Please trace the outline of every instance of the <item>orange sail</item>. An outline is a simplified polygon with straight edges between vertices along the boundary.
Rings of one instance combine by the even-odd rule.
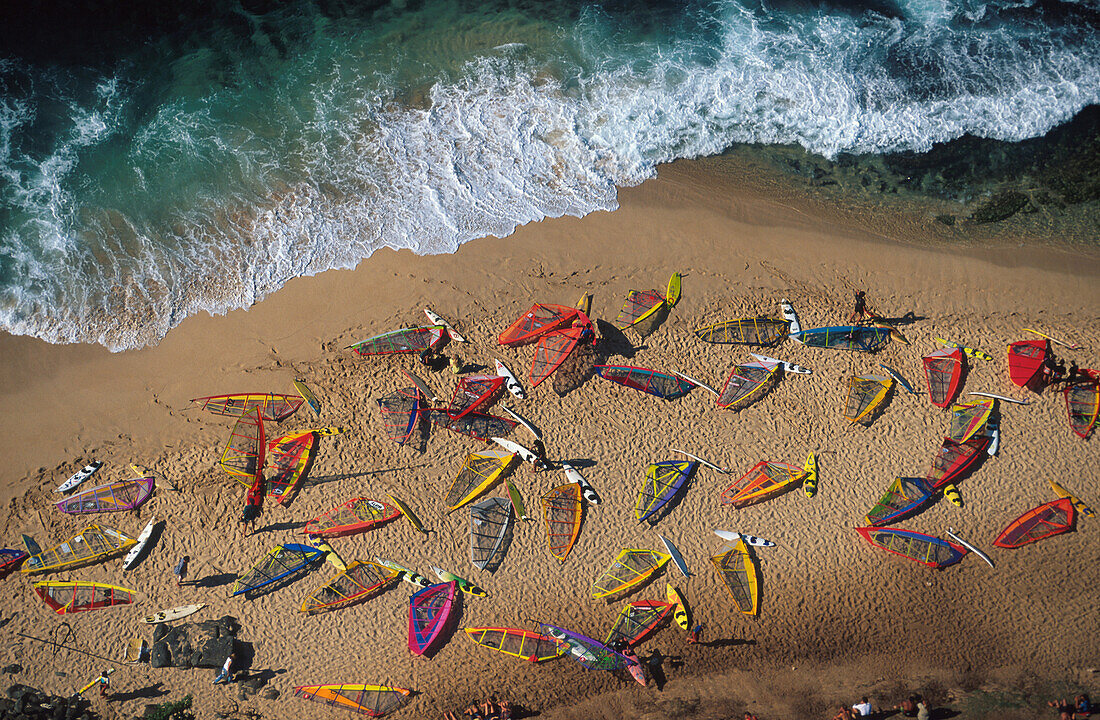
[[[498,344],[508,346],[518,346],[533,342],[541,336],[552,331],[570,325],[578,313],[578,309],[557,305],[534,304],[530,310],[501,333],[498,339]]]
[[[549,548],[554,556],[560,561],[564,562],[577,539],[581,525],[583,512],[582,489],[579,483],[569,483],[555,488],[541,498],[543,507],[544,517],[547,527]]]

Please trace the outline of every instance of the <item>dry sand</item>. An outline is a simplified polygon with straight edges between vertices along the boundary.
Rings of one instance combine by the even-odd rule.
[[[451,256],[425,257],[383,250],[354,270],[298,280],[250,310],[186,320],[156,347],[114,355],[91,347],[55,347],[24,338],[0,338],[0,425],[5,545],[17,547],[22,532],[51,547],[88,523],[53,510],[54,487],[92,458],[105,461],[98,482],[127,477],[129,461],[153,466],[179,485],[181,491],[161,490],[138,513],[89,518],[136,535],[153,514],[168,526],[147,560],[125,575],[118,560],[59,575],[59,579],[103,580],[142,591],[138,604],[68,617],[82,649],[116,658],[150,612],[187,602],[210,603],[196,619],[235,615],[257,651],[253,670],[273,669],[280,699],[239,701],[235,687],[211,687],[213,671],[121,666],[114,687],[126,701],[98,708],[120,718],[140,713],[143,705],[193,693],[202,718],[234,707],[270,718],[341,715],[290,697],[294,685],[336,682],[396,684],[421,693],[398,717],[430,718],[490,694],[514,699],[550,718],[731,717],[753,707],[766,719],[823,717],[834,704],[871,691],[879,702],[897,702],[911,687],[937,688],[940,696],[998,681],[1009,686],[1059,679],[1095,684],[1099,576],[1097,521],[1083,518],[1078,531],[1012,552],[991,548],[993,536],[1024,510],[1053,498],[1046,478],[1058,478],[1094,506],[1100,499],[1096,444],[1071,434],[1060,393],[1032,396],[1028,406],[1002,404],[1002,450],[961,484],[962,510],[942,501],[901,526],[941,535],[948,525],[993,554],[996,570],[974,557],[939,573],[871,548],[853,530],[893,476],[924,474],[949,420],[922,395],[897,394],[871,428],[848,428],[842,413],[845,377],[891,364],[923,390],[920,358],[939,336],[972,343],[995,357],[972,364],[965,388],[1025,397],[1008,379],[1004,348],[1033,326],[1088,346],[1065,356],[1098,368],[1100,261],[1094,256],[1052,248],[923,246],[876,220],[851,221],[803,199],[760,191],[713,160],[663,166],[659,178],[623,192],[619,211],[536,223],[507,238],[473,241]],[[916,318],[902,328],[912,345],[892,344],[876,356],[784,344],[769,353],[814,369],[813,376],[789,376],[761,401],[740,413],[719,410],[704,389],[670,403],[594,378],[562,398],[546,382],[515,407],[544,431],[552,460],[576,460],[604,501],[588,509],[577,545],[564,565],[550,556],[541,522],[521,525],[501,569],[491,576],[473,569],[468,558],[468,512],[444,515],[443,495],[475,441],[434,428],[424,453],[386,441],[374,399],[402,384],[398,367],[415,368],[415,357],[358,360],[344,346],[379,332],[421,323],[428,304],[453,321],[472,342],[447,349],[489,367],[496,356],[525,376],[534,350],[497,348],[496,335],[534,301],[573,304],[585,290],[595,294],[594,317],[613,319],[628,289],[662,288],[673,270],[684,272],[683,299],[653,336],[613,344],[612,361],[681,371],[717,386],[747,350],[697,342],[691,329],[737,315],[775,314],[780,297],[792,300],[806,328],[843,322],[855,287],[885,316]],[[425,572],[434,563],[480,582],[491,596],[466,599],[459,625],[525,625],[536,618],[602,638],[624,601],[592,601],[589,586],[622,547],[661,548],[658,531],[676,541],[695,575],[683,580],[674,569],[628,599],[662,598],[665,578],[680,586],[712,646],[687,646],[681,629],[669,626],[639,648],[640,655],[660,650],[667,680],[660,691],[562,659],[536,667],[477,647],[457,632],[431,661],[406,650],[407,584],[353,608],[310,618],[297,612],[302,599],[330,574],[328,566],[255,601],[226,597],[233,578],[276,543],[301,540],[300,524],[352,496],[404,497],[435,532],[426,539],[401,522],[332,543],[345,559],[388,556]],[[232,422],[188,407],[190,397],[233,391],[293,392],[292,379],[303,377],[324,405],[320,423],[305,408],[268,434],[321,425],[345,425],[348,434],[324,439],[308,483],[290,509],[268,503],[257,535],[245,538],[236,523],[245,490],[214,467]],[[62,650],[56,653],[13,634],[50,637],[62,621],[33,596],[29,579],[18,574],[0,582],[0,608],[6,621],[0,664],[22,663],[16,680],[65,694],[97,674],[104,662]],[[713,528],[735,529],[772,539],[780,546],[759,553],[764,589],[759,619],[737,613],[706,559],[721,546]],[[719,491],[761,458],[801,463],[810,449],[820,452],[820,493],[811,501],[797,491],[740,511],[718,505]],[[735,470],[732,477],[701,468],[678,506],[654,528],[635,522],[632,509],[646,464],[674,457],[669,448],[682,447]],[[512,476],[531,506],[564,476],[521,467]],[[170,568],[183,553],[192,555],[192,577],[217,586],[176,588]],[[449,396],[455,377],[446,371],[426,377],[441,396]]]

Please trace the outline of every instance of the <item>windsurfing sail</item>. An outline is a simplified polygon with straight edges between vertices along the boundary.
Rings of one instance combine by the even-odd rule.
[[[775,383],[779,378],[781,365],[777,362],[755,361],[736,365],[728,376],[716,402],[719,407],[738,410],[745,408],[761,398]]]
[[[891,528],[860,527],[856,529],[868,542],[875,546],[932,568],[940,569],[956,563],[962,559],[967,552],[965,548],[940,538],[913,531]]]
[[[136,540],[112,528],[93,524],[78,534],[57,546],[43,552],[31,555],[20,568],[21,572],[28,575],[72,568],[95,563],[112,556],[124,553],[136,544]]]
[[[1049,373],[1046,368],[1049,352],[1049,341],[1041,339],[1014,342],[1008,346],[1008,359],[1010,380],[1018,386],[1026,388],[1035,392],[1039,392],[1045,387]]]
[[[848,393],[845,408],[844,415],[852,424],[859,423],[870,425],[875,413],[884,403],[893,385],[893,380],[877,375],[868,374],[850,377],[848,383]]]
[[[491,572],[498,567],[507,548],[506,539],[513,521],[511,501],[502,497],[492,497],[470,505],[470,527],[471,561],[474,566]]]
[[[983,434],[976,434],[962,444],[946,437],[933,460],[931,468],[924,478],[924,482],[933,490],[937,490],[957,479],[980,461],[985,455],[991,439]]]
[[[415,387],[408,387],[399,389],[377,400],[378,405],[387,437],[399,445],[403,445],[412,437],[418,426],[421,411],[423,410],[421,392]]]
[[[947,438],[959,442],[965,442],[972,438],[985,424],[989,418],[996,402],[994,398],[982,398],[978,400],[954,405],[952,409],[952,418]]]
[[[786,463],[775,461],[760,461],[741,477],[723,491],[720,498],[722,504],[729,504],[741,508],[768,499],[797,486],[807,474],[803,469]]]
[[[349,346],[354,352],[361,356],[383,355],[405,353],[419,353],[430,347],[437,349],[445,344],[444,340],[447,336],[445,328],[441,326],[404,328],[375,336]]]
[[[710,559],[731,597],[740,611],[745,614],[754,616],[758,614],[760,601],[760,578],[755,559],[743,539],[738,539],[736,543]]]
[[[375,718],[379,718],[404,706],[409,702],[411,694],[409,689],[386,686],[359,684],[350,684],[340,685],[330,684],[328,685],[302,686],[294,687],[294,696],[328,706],[347,710],[357,714]]]
[[[309,546],[293,543],[276,545],[245,573],[239,575],[231,590],[231,596],[252,592],[273,584],[298,572],[324,556],[320,550]]]
[[[917,511],[929,502],[933,495],[933,491],[919,478],[898,477],[893,480],[882,497],[866,515],[868,525],[876,527],[883,526],[897,521]]]
[[[29,556],[27,552],[22,550],[7,548],[0,548],[0,578],[4,577],[19,567]]]
[[[1011,523],[994,539],[994,545],[1003,548],[1012,549],[1073,530],[1076,514],[1071,498],[1060,498],[1029,510]]]
[[[637,324],[657,313],[666,304],[666,294],[656,290],[648,290],[644,291],[630,290],[623,306],[619,312],[615,324],[621,331]]]
[[[56,503],[57,508],[63,512],[72,514],[105,512],[129,510],[139,507],[151,496],[155,482],[153,476],[120,481],[86,490]]]
[[[460,602],[457,583],[452,581],[429,586],[412,595],[409,602],[408,647],[415,655],[424,655],[430,651],[446,626],[456,604]]]
[[[759,347],[769,347],[777,344],[790,333],[790,321],[768,317],[754,317],[752,318],[739,318],[694,330],[696,337],[705,342],[717,344],[741,344]]]
[[[635,505],[635,515],[639,522],[649,519],[665,507],[684,485],[698,464],[693,461],[663,461],[647,466],[646,475]]]
[[[930,401],[937,407],[946,408],[954,399],[959,391],[960,381],[964,368],[964,354],[961,349],[949,347],[935,350],[922,358]]]
[[[620,613],[609,632],[605,641],[606,646],[614,647],[619,641],[631,646],[638,644],[652,634],[669,615],[674,605],[668,602],[651,600],[643,600],[626,604]]]
[[[245,484],[250,485],[262,474],[265,462],[266,445],[263,421],[258,407],[253,409],[239,417],[234,426],[230,437],[219,463],[220,467],[228,474],[249,479]]]
[[[597,578],[592,587],[592,596],[597,599],[604,598],[638,587],[649,579],[670,560],[670,555],[650,550],[636,549],[623,549],[608,568]]]
[[[265,394],[234,394],[210,396],[192,399],[191,403],[200,403],[200,409],[224,416],[240,417],[257,408],[262,419],[271,422],[280,422],[296,412],[304,401],[303,396],[267,393]]]
[[[313,592],[303,602],[300,611],[311,614],[342,608],[366,600],[379,594],[399,580],[401,572],[373,562],[355,562],[349,564],[345,570],[339,573]]]
[[[648,369],[629,366],[605,365],[596,365],[595,369],[602,378],[618,384],[669,400],[680,398],[685,395],[696,385],[684,378]]]
[[[1063,390],[1070,425],[1074,433],[1083,438],[1088,438],[1095,426],[1100,408],[1100,371],[1088,369],[1081,371],[1087,374],[1089,380],[1070,383]]]
[[[549,548],[553,555],[560,561],[564,562],[578,537],[583,515],[582,489],[579,483],[574,482],[559,486],[542,496],[543,516],[547,527]]]
[[[93,610],[120,605],[128,605],[132,603],[136,593],[128,589],[111,585],[85,581],[69,582],[46,581],[33,583],[33,589],[46,604],[58,614],[68,614]]]
[[[275,439],[268,444],[267,456],[270,460],[272,473],[267,479],[268,485],[267,495],[283,505],[288,505],[293,499],[310,468],[319,443],[318,434],[312,430],[287,434]],[[243,477],[237,479],[243,483]]]
[[[873,326],[838,326],[803,330],[789,335],[792,339],[807,346],[835,349],[842,349],[874,353],[885,347],[890,342],[891,332],[889,328]]]
[[[360,533],[398,517],[401,513],[399,509],[387,503],[364,497],[356,497],[307,522],[303,528],[304,534],[333,537]]]
[[[570,325],[578,313],[577,309],[559,305],[534,304],[530,310],[502,332],[498,338],[498,344],[506,346],[519,346],[533,342],[542,335],[566,326]]]
[[[451,418],[445,410],[433,409],[430,413],[430,419],[433,424],[463,435],[487,442],[493,437],[504,437],[513,431],[517,425],[516,421],[488,414],[476,412],[470,412],[459,418]]]
[[[563,649],[563,653],[590,669],[599,669],[611,671],[617,670],[627,666],[632,661],[600,642],[587,636],[546,623],[541,623],[541,633],[555,640]]]
[[[473,453],[468,456],[446,495],[446,504],[449,511],[455,510],[476,498],[488,489],[507,469],[515,457],[515,454],[502,449],[492,449]]]
[[[471,412],[490,405],[498,399],[503,391],[505,379],[496,375],[478,375],[463,378],[459,380],[447,412],[451,418],[458,419]]]
[[[478,645],[530,662],[540,662],[559,658],[565,649],[551,638],[540,633],[514,628],[477,627],[479,628],[465,628],[465,632],[470,639]]]
[[[539,340],[532,363],[529,377],[533,388],[552,375],[572,353],[578,342],[591,332],[591,321],[582,313],[578,313],[571,327],[553,331],[542,336]]]

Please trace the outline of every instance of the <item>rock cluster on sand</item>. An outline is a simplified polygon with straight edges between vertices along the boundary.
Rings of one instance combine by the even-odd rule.
[[[232,652],[240,656],[241,645],[236,637],[240,627],[236,618],[227,615],[217,620],[189,623],[176,626],[156,625],[149,660],[151,667],[210,668],[220,668]]]
[[[90,720],[99,717],[89,711],[90,702],[82,696],[76,695],[67,699],[59,696],[50,696],[35,688],[18,683],[8,688],[6,698],[0,698],[0,720]]]

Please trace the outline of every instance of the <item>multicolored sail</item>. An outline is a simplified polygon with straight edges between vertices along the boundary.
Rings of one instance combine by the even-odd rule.
[[[894,479],[884,494],[871,510],[867,513],[866,518],[868,525],[875,527],[883,526],[897,521],[915,512],[930,502],[934,492],[920,479],[916,478],[899,477]]]
[[[1012,522],[994,539],[994,545],[1002,548],[1013,549],[1072,530],[1075,522],[1076,510],[1071,499],[1066,496],[1031,509]]]
[[[722,492],[720,499],[722,504],[728,504],[741,508],[766,500],[797,486],[807,474],[803,469],[786,463],[775,461],[760,461],[746,473]]]
[[[570,657],[590,669],[598,669],[612,671],[626,667],[632,661],[597,640],[563,628],[545,623],[541,623],[541,632],[556,641]]]
[[[293,543],[275,546],[249,570],[239,576],[231,591],[231,596],[254,592],[288,577],[304,569],[314,562],[323,558],[324,553],[314,547]]]
[[[492,449],[470,454],[467,458],[447,493],[445,501],[449,512],[457,509],[476,498],[488,489],[507,469],[515,458],[515,454],[502,449]]]
[[[430,652],[446,626],[457,604],[461,602],[456,582],[449,582],[429,586],[412,595],[409,602],[408,647],[415,655],[423,655]]]
[[[629,603],[624,606],[609,632],[605,641],[606,646],[614,647],[618,642],[624,642],[628,645],[632,646],[641,642],[654,632],[669,615],[674,606],[669,602],[650,600],[643,600]]]
[[[401,514],[399,509],[387,503],[364,497],[356,497],[307,522],[303,528],[304,534],[328,537],[344,536],[364,532],[397,517]]]
[[[479,628],[465,628],[465,632],[472,641],[481,646],[530,662],[541,662],[555,659],[561,656],[565,649],[553,639],[543,634],[516,628],[477,627]]]
[[[0,548],[0,578],[5,577],[19,567],[29,556],[27,552],[23,550],[7,548]]]
[[[623,306],[619,312],[615,322],[617,328],[624,330],[643,321],[658,312],[665,304],[666,298],[665,294],[657,290],[648,290],[644,291],[630,290]]]
[[[556,487],[541,498],[544,519],[547,526],[549,549],[558,560],[564,562],[577,539],[583,518],[582,486],[574,482]]]
[[[1089,369],[1081,371],[1090,379],[1069,384],[1063,390],[1070,425],[1074,433],[1083,438],[1088,438],[1096,424],[1100,408],[1100,371]]]
[[[280,422],[296,412],[304,402],[304,397],[296,395],[266,393],[262,394],[233,394],[210,396],[193,399],[189,402],[200,404],[200,409],[224,416],[240,417],[257,408],[263,420],[271,422]]]
[[[313,592],[303,601],[301,612],[312,614],[346,607],[376,596],[399,580],[401,572],[373,562],[356,562],[349,564],[345,570],[339,573]]]
[[[585,313],[578,312],[570,327],[553,331],[542,336],[539,340],[532,363],[529,377],[533,388],[548,378],[565,362],[579,342],[592,332],[591,322]]]
[[[266,446],[264,425],[259,408],[254,408],[239,417],[235,424],[228,442],[219,462],[221,469],[231,475],[247,478],[249,486],[262,474],[266,458]]]
[[[777,344],[790,333],[790,321],[767,317],[754,317],[752,318],[740,318],[697,329],[693,332],[699,339],[705,342],[719,344],[740,344],[759,347],[769,347]]]
[[[639,522],[648,520],[665,507],[684,485],[698,464],[693,461],[663,461],[647,466],[646,477],[640,490],[635,506],[635,515]]]
[[[498,399],[504,390],[505,379],[496,375],[478,375],[461,378],[458,383],[447,411],[448,415],[454,419],[458,419],[469,413],[484,407],[488,407]]]
[[[378,335],[356,343],[347,347],[361,356],[381,355],[407,353],[419,353],[430,347],[437,348],[445,344],[447,337],[446,329],[442,326],[405,328]]]
[[[686,379],[649,369],[629,366],[605,365],[598,365],[594,368],[602,378],[618,384],[669,400],[680,398],[688,393],[696,385]]]
[[[500,565],[507,547],[506,540],[513,521],[512,504],[508,499],[501,497],[492,497],[470,505],[470,527],[471,561],[475,567],[492,572]]]
[[[759,571],[754,557],[743,539],[738,539],[736,543],[710,559],[731,597],[740,611],[747,615],[758,615],[760,600],[760,582]]]
[[[954,481],[978,463],[985,455],[991,439],[983,434],[976,434],[965,442],[961,443],[945,438],[933,461],[930,469],[924,478],[924,482],[933,490],[937,490]]]
[[[749,406],[764,396],[780,377],[781,364],[777,362],[763,361],[755,361],[736,365],[732,370],[721,390],[716,403],[721,408],[739,410]]]
[[[856,529],[868,542],[875,546],[932,568],[940,569],[956,563],[962,559],[967,552],[965,548],[940,538],[913,531],[891,528],[860,527]]]
[[[267,478],[268,486],[267,496],[286,506],[294,499],[312,464],[319,442],[318,434],[314,429],[281,436],[270,442],[267,451],[267,457],[271,462],[271,475]],[[238,477],[239,482],[245,483],[242,477]]]
[[[69,514],[107,512],[129,510],[139,507],[151,496],[155,483],[155,477],[146,477],[120,481],[86,490],[56,503],[57,508],[61,511]]]
[[[43,552],[31,555],[20,568],[21,572],[28,575],[55,571],[93,564],[115,555],[119,555],[127,551],[136,544],[136,540],[112,528],[93,524],[87,527],[83,531],[57,546]]]
[[[875,413],[884,403],[894,382],[892,379],[872,374],[852,376],[848,382],[848,392],[844,414],[851,424],[859,423],[869,425],[873,419]]]
[[[948,347],[935,350],[922,358],[930,401],[937,407],[946,408],[954,399],[958,393],[961,379],[965,366],[965,355],[961,349]]]
[[[888,328],[873,326],[839,326],[803,330],[789,335],[792,339],[807,346],[824,348],[853,350],[868,353],[874,353],[882,349],[889,343],[892,331]]]
[[[1046,385],[1048,377],[1046,366],[1047,359],[1050,353],[1049,341],[1044,339],[1018,341],[1008,346],[1008,361],[1010,378],[1014,384],[1039,393]]]
[[[378,405],[387,437],[399,445],[404,445],[412,437],[418,426],[421,411],[425,409],[420,391],[415,387],[408,387],[399,389],[377,400]]]
[[[511,433],[517,425],[516,421],[488,414],[473,412],[468,413],[459,418],[451,418],[445,410],[432,409],[429,416],[432,424],[486,442],[493,437],[504,437]]]
[[[671,559],[670,555],[650,550],[636,549],[623,549],[608,568],[597,578],[592,587],[592,597],[598,599],[612,596],[639,586],[648,580]]]
[[[529,311],[506,329],[498,338],[498,344],[515,347],[533,342],[541,336],[552,331],[570,325],[578,313],[577,309],[559,305],[534,304]]]
[[[993,411],[996,400],[992,398],[982,398],[978,400],[952,406],[952,416],[947,438],[959,442],[965,442],[972,438],[975,434],[983,428]]]
[[[135,591],[116,586],[86,581],[66,582],[47,581],[34,583],[33,589],[46,604],[58,614],[70,614],[120,605],[128,605],[132,603],[136,594]]]
[[[412,690],[396,687],[360,684],[350,684],[338,685],[329,685],[299,686],[294,688],[294,696],[328,706],[347,710],[357,714],[375,718],[379,718],[404,706],[409,702]]]

